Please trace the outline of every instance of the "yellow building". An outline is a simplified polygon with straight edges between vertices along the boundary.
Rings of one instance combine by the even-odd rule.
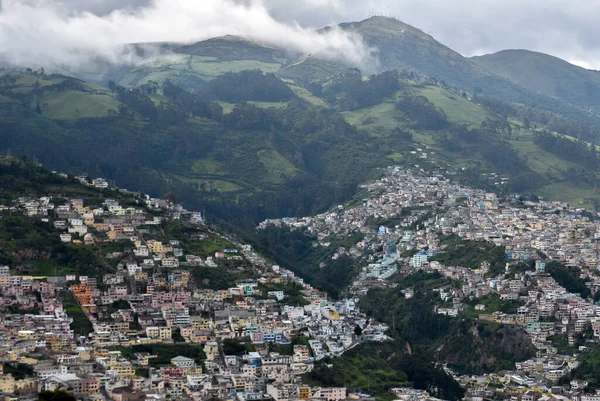
[[[18,332],[18,336],[19,340],[33,340],[37,338],[36,332],[31,330],[21,330]]]
[[[306,400],[308,400],[310,397],[311,393],[310,389],[311,390],[309,386],[300,386],[298,389],[298,395],[299,399]]]
[[[1,377],[0,378],[0,391],[7,394],[11,394],[14,393],[15,387],[15,380],[12,375],[8,374]]]
[[[195,321],[192,325],[192,327],[197,330],[204,331],[210,331],[212,328],[212,322],[206,319],[201,319],[197,321]]]
[[[72,349],[73,345],[69,339],[69,338],[64,337],[56,335],[46,336],[46,349],[53,351],[64,351]]]
[[[172,338],[172,331],[171,327],[147,327],[146,329],[146,333],[147,337],[155,339],[162,339],[160,340],[168,339]]]
[[[109,370],[113,371],[119,376],[123,378],[132,378],[136,375],[132,365],[129,361],[119,360],[120,361],[110,362],[108,365]]]
[[[90,349],[86,347],[80,347],[76,349],[78,356],[82,359],[86,361],[90,360],[92,357]]]
[[[215,342],[209,342],[205,344],[204,350],[208,361],[214,361],[218,356],[219,351],[218,348],[218,344]]]
[[[15,381],[14,391],[18,392],[22,391],[26,391],[37,390],[38,384],[38,380],[36,379],[31,378],[27,378],[21,380]]]

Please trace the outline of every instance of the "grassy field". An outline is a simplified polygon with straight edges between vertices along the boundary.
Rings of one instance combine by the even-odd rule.
[[[197,60],[197,56],[193,56],[192,69],[199,73],[204,77],[210,79],[228,72],[239,72],[245,70],[250,70],[259,69],[265,72],[275,73],[281,68],[281,64],[275,63],[269,63],[253,60],[212,61]]]
[[[321,107],[329,107],[327,103],[322,99],[313,95],[310,91],[302,87],[295,85],[292,80],[284,80],[296,95],[301,98],[316,106]]]
[[[533,141],[533,135],[530,133],[524,133],[507,140],[519,154],[527,163],[531,169],[540,174],[545,174],[549,172],[554,175],[562,176],[562,172],[571,167],[576,167],[576,165],[572,163],[559,158],[551,153],[545,151],[538,147]]]
[[[53,119],[68,120],[83,118],[104,117],[109,116],[109,110],[114,110],[115,114],[119,108],[119,102],[114,98],[107,94],[92,94],[76,91],[65,91],[67,92],[52,93],[42,98],[40,102],[42,109],[44,115]]]
[[[72,294],[69,294],[63,301],[63,306],[66,312],[73,320],[70,326],[72,330],[74,330],[76,336],[81,335],[86,335],[93,332],[93,327],[91,323],[74,298]]]
[[[183,245],[186,251],[190,253],[200,255],[205,257],[214,255],[215,252],[219,252],[226,248],[231,248],[232,244],[228,241],[220,237],[214,236],[198,241],[187,243]]]
[[[138,86],[146,83],[150,81],[155,81],[161,83],[168,79],[186,74],[190,74],[207,81],[212,79],[227,72],[238,72],[246,70],[260,69],[265,72],[276,72],[281,68],[281,64],[275,63],[269,63],[253,60],[243,60],[219,61],[211,57],[179,55],[175,55],[154,65],[140,67],[133,70],[120,80],[119,84],[127,87]]]
[[[6,75],[10,75],[14,76],[19,75],[15,83],[16,87],[22,87],[28,91],[32,88],[36,81],[39,83],[40,87],[52,85],[59,83],[63,80],[59,78],[40,77],[26,74],[15,74],[7,72],[8,73],[0,73],[0,77]]]
[[[535,190],[535,193],[547,200],[553,200],[566,202],[574,206],[593,209],[593,204],[591,201],[592,198],[596,198],[600,196],[600,194],[596,193],[592,188],[582,188],[580,184],[570,183],[572,182],[563,181],[565,182],[559,182],[547,185]]]
[[[395,153],[393,154],[388,156],[388,158],[389,158],[394,161],[394,162],[399,163],[404,159],[404,155],[400,153]]]
[[[445,112],[450,122],[459,124],[474,125],[480,125],[489,114],[481,107],[457,94],[436,86],[427,86],[423,88],[415,88],[414,92],[422,95],[428,98],[431,103],[440,108]]]
[[[268,172],[266,178],[269,182],[278,183],[285,181],[285,177],[292,177],[296,175],[298,171],[297,168],[280,154],[274,150],[270,149],[262,149],[257,154],[260,161]]]
[[[533,141],[533,134],[529,133],[523,133],[518,136],[511,138],[509,142],[526,162],[531,169],[541,175],[545,175],[550,174],[555,182],[541,187],[535,191],[538,195],[550,200],[554,200],[566,202],[575,206],[588,207],[594,207],[590,199],[599,196],[590,186],[585,186],[581,183],[574,183],[567,181],[564,172],[571,168],[577,168],[578,166],[571,162],[564,160],[553,154],[545,151],[538,147]]]
[[[213,174],[218,175],[223,174],[224,167],[222,163],[211,158],[203,158],[205,159],[200,159],[194,162],[192,169],[193,172],[199,174]]]
[[[370,132],[371,135],[379,136],[376,134],[382,130],[391,130],[395,128],[399,125],[395,118],[401,118],[401,113],[395,110],[395,105],[392,103],[382,103],[374,106],[352,111],[347,111],[342,113],[348,123],[355,126],[360,129],[364,129]]]
[[[45,276],[57,276],[62,274],[71,273],[73,270],[64,266],[62,266],[52,259],[47,261],[34,261],[35,270],[31,273],[38,275]]]
[[[173,175],[174,178],[183,182],[188,183],[197,184],[206,188],[206,190],[215,190],[219,192],[236,192],[242,190],[244,187],[233,182],[225,179],[201,178],[191,177],[179,175]]]
[[[269,109],[279,109],[286,108],[288,104],[288,102],[271,102],[253,101],[249,101],[248,103],[260,108]]]

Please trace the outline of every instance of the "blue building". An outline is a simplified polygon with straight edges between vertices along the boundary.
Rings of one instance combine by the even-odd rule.
[[[538,272],[543,272],[545,271],[545,267],[546,265],[544,261],[538,260],[535,264],[535,270]]]

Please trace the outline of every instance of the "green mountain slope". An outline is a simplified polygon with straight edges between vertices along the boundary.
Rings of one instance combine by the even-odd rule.
[[[265,72],[276,72],[289,62],[289,55],[283,50],[252,42],[236,36],[225,36],[204,41],[193,44],[173,48],[171,54],[152,63],[133,69],[118,80],[120,84],[128,87],[141,85],[152,81],[162,83],[168,79],[189,89],[201,89],[205,82],[227,72],[237,72],[252,69],[259,69]]]
[[[368,44],[377,47],[381,68],[386,69],[404,68],[458,85],[462,87],[468,87],[474,85],[473,81],[467,81],[486,75],[480,67],[451,49],[438,42],[431,36],[418,29],[393,18],[379,17],[373,17],[362,21],[339,24],[342,29],[359,33]]]
[[[0,148],[33,157],[52,167],[66,171],[83,172],[116,180],[121,186],[139,188],[158,195],[174,190],[189,204],[206,208],[220,218],[245,218],[257,220],[266,216],[302,214],[324,208],[351,195],[356,185],[368,177],[375,167],[384,165],[385,158],[376,159],[377,145],[368,143],[366,135],[347,124],[342,116],[328,109],[318,108],[297,98],[283,82],[263,77],[264,82],[290,100],[277,107],[263,109],[241,101],[225,114],[216,102],[207,102],[174,86],[147,85],[140,89],[91,89],[75,78],[9,73],[4,75],[0,89],[3,100],[0,104]],[[236,86],[239,96],[255,99],[264,107],[263,97],[272,93],[263,91],[262,84],[255,85],[256,73],[246,82]],[[230,82],[225,78],[220,83],[225,86]]]
[[[138,192],[122,191],[108,188],[102,189],[82,184],[79,179],[72,176],[56,174],[44,167],[12,157],[0,156],[0,263],[10,266],[13,271],[38,276],[64,275],[71,273],[100,278],[107,273],[114,273],[120,260],[130,260],[130,256],[122,255],[117,259],[108,258],[107,254],[131,249],[131,240],[108,241],[100,240],[88,245],[74,243],[82,240],[74,233],[72,243],[63,243],[59,237],[66,230],[55,228],[54,221],[67,219],[52,211],[46,215],[27,216],[24,207],[16,202],[19,198],[33,200],[43,197],[49,197],[55,206],[68,204],[71,199],[80,199],[84,206],[91,209],[104,208],[104,203],[107,199],[116,200],[123,208],[132,207],[152,216],[159,216],[165,219],[161,227],[150,230],[153,238],[165,240],[177,239],[186,252],[205,257],[223,249],[236,247],[211,224],[198,225],[182,220],[171,220],[165,210],[150,210],[146,208],[144,195]],[[239,273],[220,266],[218,270],[195,267],[191,275],[198,280],[198,286],[218,289],[232,285],[235,280],[253,276],[249,272]],[[102,237],[95,228],[90,228],[90,233]],[[202,233],[202,240],[194,239],[194,234]],[[103,222],[96,217],[96,223]]]
[[[47,165],[67,171],[84,172],[114,180],[121,186],[137,188],[156,195],[175,190],[185,202],[195,207],[205,207],[216,217],[227,219],[240,218],[255,221],[270,216],[298,215],[322,210],[351,196],[357,185],[375,173],[377,168],[393,163],[416,164],[427,169],[447,168],[462,171],[469,183],[491,189],[533,192],[559,200],[594,205],[597,168],[586,168],[587,180],[573,180],[582,166],[560,154],[552,154],[536,145],[534,128],[525,129],[516,115],[507,120],[494,109],[429,80],[415,80],[408,75],[382,74],[366,79],[354,72],[338,74],[322,85],[304,85],[259,74],[245,72],[205,82],[195,95],[169,83],[149,83],[134,89],[109,89],[68,77],[30,73],[6,73],[0,77],[0,129],[7,135],[0,135],[0,149],[36,157]],[[510,179],[492,181],[482,175],[487,172],[499,174]],[[431,155],[425,160],[413,152],[426,147]],[[245,104],[236,99],[257,99]],[[226,96],[229,104],[219,100],[219,96]],[[290,100],[272,103],[268,99]]]
[[[595,113],[589,114],[589,101],[594,99],[595,80],[585,80],[582,87],[580,78],[575,79],[572,86],[568,80],[554,91],[541,90],[533,84],[524,85],[523,80],[514,80],[512,75],[497,71],[494,66],[479,60],[466,58],[435,40],[429,35],[407,24],[392,18],[374,17],[362,21],[340,24],[340,28],[360,34],[368,45],[377,50],[378,65],[354,66],[362,68],[365,74],[392,69],[399,69],[434,79],[459,90],[518,103],[578,120],[600,125],[600,120]],[[237,72],[249,69],[258,69],[276,74],[298,85],[309,87],[314,84],[325,84],[336,75],[344,72],[349,66],[332,61],[321,60],[310,56],[306,57],[234,36],[225,36],[185,46],[170,46],[170,54],[149,64],[135,68],[118,77],[119,84],[126,86],[136,86],[154,81],[161,83],[169,80],[190,90],[201,90],[206,82],[226,72]],[[564,92],[564,96],[556,96],[555,91]]]
[[[474,62],[515,83],[528,89],[578,105],[597,109],[600,98],[600,72],[586,69],[576,66],[558,58],[541,53],[524,50],[507,50],[496,53],[472,58]]]
[[[600,130],[588,114],[578,121],[562,117],[585,114],[582,109],[545,95],[539,95],[501,77],[435,41],[432,37],[395,19],[375,17],[358,23],[342,24],[343,29],[358,31],[370,45],[378,47],[382,67],[400,70],[369,75],[335,62],[300,56],[237,37],[227,36],[185,46],[165,45],[170,53],[149,64],[130,69],[107,88],[70,77],[32,72],[0,71],[0,150],[33,156],[50,166],[68,171],[84,172],[114,180],[121,186],[139,188],[156,196],[174,190],[193,207],[205,207],[217,218],[255,221],[272,216],[299,215],[322,210],[351,196],[359,183],[377,173],[376,168],[395,163],[431,170],[450,169],[470,184],[498,191],[534,192],[542,196],[591,206],[597,203],[600,169],[595,163],[583,165],[576,154],[587,151],[579,147],[568,157],[551,145],[542,148],[536,139],[544,131],[564,137],[598,141]],[[547,112],[555,106],[559,114]],[[522,106],[536,103],[540,108]]]
[[[342,29],[357,32],[365,38],[366,43],[378,49],[379,58],[383,69],[389,69],[400,68],[440,80],[455,88],[498,98],[504,100],[520,103],[555,112],[560,112],[578,118],[584,118],[585,114],[576,108],[546,96],[528,90],[496,74],[438,42],[434,38],[418,29],[393,18],[379,17],[373,17],[363,21],[341,24]]]

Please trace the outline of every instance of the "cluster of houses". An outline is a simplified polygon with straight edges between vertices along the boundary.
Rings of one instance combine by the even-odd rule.
[[[600,307],[589,298],[568,291],[547,272],[547,263],[554,260],[577,268],[592,294],[599,288],[597,239],[600,235],[592,213],[555,202],[524,202],[514,197],[500,198],[493,194],[459,185],[442,175],[428,176],[390,167],[384,177],[363,187],[364,198],[348,207],[340,206],[316,216],[267,220],[258,229],[274,224],[310,232],[316,239],[313,247],[328,247],[337,239],[356,238],[356,242],[332,250],[331,259],[346,255],[364,264],[347,291],[353,297],[334,302],[290,271],[265,260],[250,247],[202,226],[202,216],[160,199],[147,198],[125,203],[109,198],[93,202],[70,198],[56,203],[52,197],[20,198],[8,209],[55,226],[63,242],[92,247],[111,242],[122,244],[121,250],[103,255],[116,267],[113,272],[91,276],[75,275],[34,277],[18,275],[7,266],[0,266],[0,355],[6,363],[0,379],[0,390],[6,399],[30,399],[40,390],[66,389],[82,399],[122,401],[175,399],[306,400],[371,399],[367,395],[345,389],[303,385],[301,377],[326,357],[337,357],[364,341],[385,341],[388,327],[365,316],[356,305],[370,288],[396,286],[394,277],[420,270],[436,272],[461,284],[436,288],[436,313],[458,318],[467,311],[489,321],[521,326],[535,348],[535,357],[515,364],[514,369],[483,375],[455,376],[473,400],[502,396],[519,400],[574,399],[594,401],[600,397],[588,392],[586,382],[574,379],[567,388],[555,384],[579,365],[579,357],[600,342]],[[502,272],[494,271],[488,261],[476,266],[450,266],[435,260],[447,251],[442,240],[449,233],[467,240],[483,240],[505,248],[508,262]],[[204,241],[211,234],[229,245],[209,255],[196,253],[187,245]],[[159,227],[177,220],[191,229],[188,239],[169,237]],[[214,286],[209,275],[196,274],[203,269],[240,276],[224,286]],[[161,345],[183,350],[201,347],[202,354],[173,355],[167,360],[157,350]],[[434,399],[426,392],[403,388],[392,391],[398,399]],[[81,182],[101,189],[106,181],[81,178]],[[531,269],[512,270],[519,263],[534,260]],[[498,303],[516,305],[511,312],[495,309]],[[404,288],[404,296],[411,299],[415,289]]]
[[[364,341],[385,341],[387,326],[368,319],[358,309],[355,299],[334,302],[288,270],[268,262],[251,248],[202,225],[202,216],[160,199],[142,199],[129,206],[113,199],[88,200],[68,199],[56,202],[50,195],[38,198],[19,198],[9,212],[19,212],[53,226],[59,233],[61,241],[83,247],[95,247],[100,251],[111,248],[103,256],[114,268],[113,272],[99,271],[97,275],[78,274],[22,276],[8,266],[0,266],[0,358],[7,363],[0,379],[0,392],[8,400],[33,399],[38,391],[64,389],[81,399],[126,401],[171,399],[304,400],[312,399],[334,401],[369,397],[348,392],[346,388],[309,386],[302,383],[301,376],[313,369],[315,363],[327,357],[336,357]],[[208,256],[195,254],[188,245],[201,243],[208,236],[215,236],[228,245]],[[171,238],[159,226],[177,220],[190,229],[188,238]],[[226,274],[241,276],[226,287],[213,285],[211,277]],[[163,356],[165,347],[183,351],[167,360]],[[82,183],[101,188],[102,181],[82,179]],[[206,277],[196,271],[216,271]],[[120,246],[105,248],[101,246],[112,242]],[[189,353],[199,347],[200,353]]]
[[[150,214],[149,210],[169,210],[173,219],[187,218],[187,220],[198,224],[202,222],[202,217],[200,213],[190,212],[177,205],[169,205],[166,200],[150,198],[135,201],[138,207],[123,205],[116,199],[107,199],[99,200],[97,207],[85,205],[83,199],[76,198],[61,200],[62,204],[55,204],[54,199],[48,195],[38,198],[29,198],[23,197],[16,200],[16,206],[11,209],[22,211],[26,216],[39,218],[43,221],[50,223],[61,232],[60,240],[65,243],[92,245],[96,243],[131,239],[136,242],[135,234],[139,227],[150,227],[160,225],[164,217]],[[146,245],[136,244],[139,249],[140,255],[149,255]],[[163,253],[160,244],[156,244],[157,253]]]
[[[516,196],[501,198],[494,194],[456,184],[443,175],[429,176],[391,167],[381,179],[363,186],[364,198],[348,207],[340,206],[326,213],[309,217],[266,220],[258,228],[271,224],[286,225],[292,229],[305,230],[317,238],[314,247],[329,246],[333,238],[356,238],[359,232],[361,239],[351,246],[338,248],[333,256],[344,254],[366,262],[349,290],[356,296],[364,296],[370,288],[395,286],[393,278],[416,270],[437,271],[443,276],[461,282],[460,289],[449,286],[436,289],[440,298],[435,312],[454,317],[472,308],[481,319],[522,326],[537,350],[535,359],[519,362],[511,372],[500,372],[496,375],[456,377],[462,384],[480,391],[482,387],[498,386],[498,391],[543,389],[540,394],[548,394],[555,383],[578,366],[578,356],[600,342],[600,308],[592,299],[567,291],[546,270],[547,261],[559,261],[568,267],[576,267],[593,295],[599,288],[597,240],[600,234],[592,213],[557,202],[536,202],[522,201]],[[440,263],[435,257],[446,251],[441,238],[450,234],[469,240],[483,240],[505,248],[508,262],[503,271],[492,274],[490,264],[485,262],[477,266],[451,266]],[[518,305],[512,313],[488,309],[489,298]],[[512,272],[516,264],[535,260],[530,270]],[[410,298],[414,289],[403,289],[405,297]],[[574,392],[584,394],[584,389],[575,387]],[[557,338],[564,342],[564,346],[557,345]],[[475,299],[481,299],[481,303],[473,305]],[[574,394],[562,392],[568,398]]]

